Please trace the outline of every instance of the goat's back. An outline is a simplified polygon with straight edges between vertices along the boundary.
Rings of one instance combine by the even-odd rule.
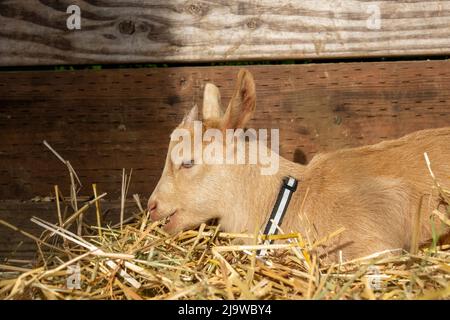
[[[431,238],[431,231],[429,217],[431,213],[439,204],[439,197],[424,158],[424,152],[428,154],[433,172],[442,186],[450,190],[450,127],[446,128],[422,130],[405,136],[396,140],[385,141],[374,145],[342,150],[316,156],[307,167],[300,192],[305,194],[308,187],[308,201],[305,202],[304,213],[312,226],[310,229],[322,237],[334,231],[341,225],[347,230],[334,242],[335,251],[343,248],[348,257],[355,257],[379,250],[402,247],[408,249],[411,243],[416,214],[420,214],[421,227],[418,240],[422,242]],[[301,200],[296,203],[299,209]]]

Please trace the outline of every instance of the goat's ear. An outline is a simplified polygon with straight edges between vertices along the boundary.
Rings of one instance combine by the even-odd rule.
[[[192,126],[194,121],[198,120],[198,107],[197,105],[193,105],[195,106],[190,110],[188,114],[186,114],[181,123],[181,126]]]
[[[222,118],[223,114],[221,105],[221,101],[220,92],[218,87],[211,83],[207,83],[205,86],[203,100],[203,111],[202,109],[203,116],[203,120],[218,119]]]
[[[247,122],[249,121],[253,114],[256,106],[256,93],[254,80],[252,75],[247,69],[241,69],[238,74],[235,90],[225,114],[222,119],[222,125],[223,129],[231,129],[244,128]]]

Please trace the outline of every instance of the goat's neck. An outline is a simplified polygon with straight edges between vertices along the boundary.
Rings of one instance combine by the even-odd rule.
[[[289,161],[280,156],[279,169],[275,175],[261,175],[259,167],[253,167],[251,173],[246,172],[245,186],[243,186],[243,190],[237,190],[236,199],[233,212],[228,212],[221,220],[221,224],[224,230],[228,232],[242,232],[253,233],[263,229],[271,213],[281,186],[283,178],[289,175],[299,179],[304,174],[306,167]]]

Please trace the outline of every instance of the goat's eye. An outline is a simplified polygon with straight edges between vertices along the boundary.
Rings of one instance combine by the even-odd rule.
[[[189,168],[193,167],[194,163],[194,160],[188,160],[190,161],[185,161],[181,164],[182,168]]]

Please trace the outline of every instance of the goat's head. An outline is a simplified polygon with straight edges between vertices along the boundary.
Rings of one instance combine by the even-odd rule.
[[[248,165],[228,165],[224,161],[215,163],[205,161],[206,150],[216,137],[208,141],[204,138],[199,141],[194,136],[196,129],[203,135],[206,131],[222,133],[229,129],[235,129],[244,128],[254,111],[256,99],[255,86],[251,73],[246,70],[240,70],[237,79],[236,88],[225,112],[222,109],[219,89],[211,83],[206,84],[203,99],[202,122],[198,121],[198,109],[195,105],[171,135],[165,166],[161,177],[148,202],[148,207],[152,221],[167,218],[164,230],[172,234],[185,229],[197,226],[202,223],[214,218],[220,218],[226,211],[226,206],[235,205],[236,196],[241,190],[243,175],[243,170],[250,170]],[[179,138],[186,138],[191,152],[181,152],[177,149],[180,145]],[[214,154],[215,158],[226,157],[228,152],[236,152],[235,149],[226,151],[222,154]],[[202,151],[200,155],[194,151],[199,147]]]

